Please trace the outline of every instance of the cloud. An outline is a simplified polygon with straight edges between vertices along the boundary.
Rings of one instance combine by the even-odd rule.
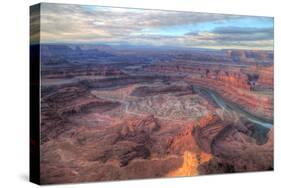
[[[240,46],[246,43],[248,47],[257,42],[261,48],[269,47],[261,45],[271,45],[268,41],[273,40],[273,35],[272,28],[261,28],[257,29],[253,28],[231,27],[217,27],[212,30],[208,28],[201,27],[201,25],[205,26],[223,25],[234,20],[240,20],[246,18],[252,18],[256,19],[256,17],[250,17],[231,15],[185,12],[175,11],[169,11],[117,8],[93,6],[54,4],[43,3],[41,6],[41,41],[48,43],[103,43],[114,44],[123,43],[155,45],[167,45],[193,47],[205,47],[209,46],[213,48],[222,48],[234,45]],[[183,30],[183,34],[175,34],[179,29]],[[197,31],[190,31],[190,28],[197,28]],[[157,32],[147,32],[149,31],[159,31]]]
[[[130,35],[135,35],[140,32],[145,28],[153,28],[185,24],[193,24],[211,21],[217,21],[226,19],[224,15],[214,14],[209,14],[201,13],[203,14],[184,12],[148,10],[116,8],[104,7],[96,7],[92,9],[87,8],[87,6],[58,4],[42,4],[41,22],[42,24],[43,40],[49,40],[46,33],[50,33],[57,36],[58,39],[64,39],[65,33],[73,34],[73,40],[85,39],[83,37],[89,38],[90,31],[95,31],[99,30],[99,32],[94,32],[91,37],[95,38],[108,36],[119,37],[124,37]],[[86,33],[79,38],[74,37],[82,33]]]
[[[199,43],[202,45],[206,46],[210,45],[215,46],[227,48],[233,47],[240,48],[250,48],[273,49],[273,28],[264,28],[242,27],[220,27],[208,32],[196,32],[188,33],[185,35],[187,39],[193,40],[193,43]]]
[[[221,28],[217,28],[212,32],[218,35],[217,38],[217,40],[236,40],[245,41],[264,40],[272,40],[273,38],[273,29],[271,28],[262,28],[244,27],[225,27]]]

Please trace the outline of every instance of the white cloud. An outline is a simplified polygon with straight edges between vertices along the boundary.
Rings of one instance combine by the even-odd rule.
[[[133,44],[162,45],[184,46],[193,47],[205,47],[207,46],[215,48],[244,45],[247,47],[269,48],[266,45],[274,46],[268,40],[261,42],[253,41],[246,43],[242,41],[238,42],[227,40],[227,34],[223,34],[218,32],[201,32],[193,34],[188,34],[181,36],[166,36],[143,32],[147,29],[156,28],[162,28],[180,25],[195,25],[200,23],[215,22],[223,22],[232,19],[241,19],[242,17],[238,16],[215,14],[183,12],[152,10],[132,9],[89,6],[58,4],[47,4],[43,3],[41,9],[41,36],[42,42],[92,43],[129,43]],[[224,36],[223,41],[219,38]]]

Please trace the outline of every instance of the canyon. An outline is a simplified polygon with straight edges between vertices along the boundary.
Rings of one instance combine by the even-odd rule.
[[[96,181],[183,176],[195,176],[195,175],[273,170],[274,109],[273,104],[273,51],[235,50],[171,49],[125,49],[107,46],[49,45],[42,45],[41,50],[42,55],[41,70],[41,150],[40,161],[41,167],[40,172],[42,184],[67,183]]]

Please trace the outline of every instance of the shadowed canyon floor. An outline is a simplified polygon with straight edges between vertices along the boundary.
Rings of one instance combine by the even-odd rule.
[[[119,61],[105,64],[82,63],[78,65],[67,59],[68,63],[62,65],[55,63],[49,64],[45,62],[42,66],[41,109],[41,184],[53,183],[79,182],[181,176],[190,176],[206,174],[273,170],[273,64],[270,51],[252,51],[253,57],[246,58],[242,50],[237,53],[245,58],[238,61],[232,61],[233,52],[218,51],[213,55],[220,53],[225,62],[210,59],[213,52],[200,52],[200,57],[207,56],[207,60],[196,60],[196,52],[192,51],[194,55],[191,60],[184,56],[187,52],[178,52],[173,54],[168,62],[163,60],[135,63],[131,60],[118,62],[125,57],[117,53],[120,57]],[[140,51],[140,56],[146,57],[153,52]],[[263,61],[255,60],[254,57],[263,57]],[[162,56],[155,52],[154,58]]]

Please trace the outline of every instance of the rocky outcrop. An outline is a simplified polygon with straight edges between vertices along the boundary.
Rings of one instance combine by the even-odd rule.
[[[207,122],[204,128],[195,127],[193,131],[193,135],[195,139],[198,146],[206,152],[208,153],[212,153],[211,148],[211,144],[213,140],[219,132],[227,126],[227,124],[223,123],[218,119],[214,122]]]
[[[121,138],[124,139],[131,139],[129,138],[136,139],[139,135],[141,138],[143,134],[144,135],[143,137],[149,136],[152,132],[159,130],[160,126],[156,119],[155,119],[153,115],[152,115],[140,120],[131,120],[133,121],[123,126],[121,131],[120,134]],[[145,140],[140,140],[140,142],[145,142]]]
[[[106,101],[98,98],[90,93],[86,88],[80,85],[64,86],[63,87],[54,89],[51,93],[47,94],[42,98],[41,109],[41,118],[42,122],[41,127],[42,143],[52,138],[56,137],[63,132],[71,128],[71,124],[68,119],[68,117],[76,115],[80,113],[86,113],[90,111],[101,112],[109,110],[119,106],[119,103],[117,102]]]
[[[200,165],[199,170],[201,174],[223,173],[236,172],[252,171],[263,170],[268,170],[273,169],[273,146],[270,140],[272,136],[271,132],[268,133],[269,140],[266,144],[262,145],[257,144],[257,141],[246,132],[241,130],[235,126],[230,125],[222,127],[218,125],[214,126],[210,125],[205,129],[200,129],[195,131],[195,137],[201,148],[205,151],[212,154],[214,157],[208,162]]]
[[[206,81],[210,80],[210,82],[221,84],[222,84],[227,87],[232,87],[238,89],[250,90],[251,88],[251,86],[247,75],[242,73],[236,72],[231,72],[220,70],[211,71],[206,70],[206,78],[201,79],[205,81]]]
[[[233,62],[242,62],[247,63],[247,62],[251,63],[259,61],[260,62],[264,61],[267,62],[272,62],[273,58],[273,54],[270,52],[266,51],[262,51],[244,50],[227,50],[227,56],[231,58]]]
[[[151,116],[140,118],[126,118],[119,123],[115,123],[99,128],[95,128],[84,126],[73,127],[72,129],[66,130],[55,139],[52,139],[42,145],[42,158],[41,165],[42,183],[59,183],[64,181],[69,182],[81,182],[90,180],[100,181],[117,179],[158,177],[162,177],[179,167],[183,161],[180,156],[169,155],[160,157],[156,155],[154,145],[155,139],[159,139],[155,135],[161,128],[157,119]],[[152,168],[147,168],[148,165]]]
[[[168,153],[171,153],[182,154],[186,151],[192,151],[194,152],[199,150],[198,146],[202,146],[208,153],[208,149],[207,147],[203,147],[208,140],[204,141],[205,137],[201,135],[202,133],[198,133],[198,130],[203,130],[207,128],[204,128],[210,124],[214,124],[220,121],[218,116],[217,116],[213,114],[209,114],[207,115],[202,117],[195,121],[190,121],[181,132],[176,135],[170,142]],[[209,135],[211,131],[207,131],[206,136],[208,137],[213,135]],[[200,139],[197,138],[199,138],[199,134],[200,134]]]

